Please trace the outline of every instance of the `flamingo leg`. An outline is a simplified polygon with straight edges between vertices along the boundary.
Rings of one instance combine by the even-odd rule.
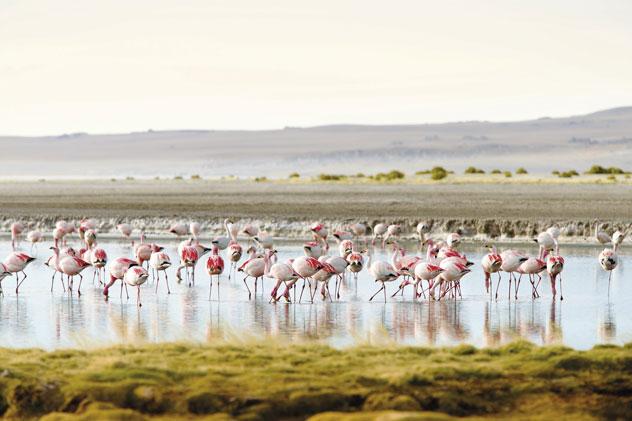
[[[168,282],[168,276],[166,270],[164,271],[165,277],[165,282],[167,287],[168,293],[169,294],[170,294],[170,290]]]
[[[560,298],[561,302],[563,300],[562,285],[562,277],[560,272]]]
[[[160,278],[159,274],[160,272],[156,270],[156,275],[157,275],[155,291],[157,294],[158,290],[158,289]]]
[[[138,285],[137,288],[137,303],[138,307],[141,307],[142,305],[140,298],[140,285]]]
[[[80,274],[77,275],[80,277],[80,282],[78,288],[78,295],[81,295],[81,291],[80,290],[82,282],[83,276]]]
[[[373,301],[371,300],[380,292],[385,289],[385,287],[384,283],[382,283],[382,287],[372,296],[371,297],[369,300],[369,301]]]
[[[51,281],[51,292],[53,292],[54,281],[56,272],[56,270],[53,274]]]
[[[248,277],[247,275],[243,280],[244,284],[246,287],[248,291],[249,295],[249,300],[250,300],[252,295],[247,283],[246,280]]]
[[[498,292],[502,277],[499,273],[499,277],[496,290],[495,294],[495,298],[497,301],[498,297]]]

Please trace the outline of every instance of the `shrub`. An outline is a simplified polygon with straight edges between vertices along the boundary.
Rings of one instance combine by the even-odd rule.
[[[174,180],[183,180],[183,177],[181,176],[176,176],[175,175]]]
[[[520,175],[528,174],[528,172],[524,167],[520,167],[516,170],[516,174],[522,174]]]
[[[290,174],[288,178],[291,179],[295,179],[300,178],[300,174],[296,172],[294,172]]]
[[[319,174],[318,179],[321,181],[338,181],[348,178],[344,175],[330,174],[321,174],[323,173]]]
[[[253,180],[256,182],[264,182],[268,181],[267,177],[263,176],[261,177],[257,177]]]
[[[558,176],[560,175],[560,171],[556,170],[553,170],[552,173],[552,175],[558,175]]]
[[[431,176],[432,180],[440,180],[447,177],[448,176],[448,172],[442,167],[434,167],[431,171]]]
[[[622,174],[626,173],[620,168],[616,167],[610,167],[606,168],[602,166],[598,165],[593,165],[587,172],[586,170],[586,174]]]
[[[361,173],[358,173],[354,176],[357,178],[364,178],[366,177],[365,174]]]
[[[512,173],[509,171],[504,171],[504,173],[503,173],[505,177],[510,178],[508,177],[512,177]]]
[[[616,181],[617,179],[617,177],[613,174],[610,175],[606,178],[611,181]]]
[[[200,180],[201,178],[201,176],[197,174],[191,175],[191,180]]]
[[[467,168],[466,168],[464,172],[466,174],[485,174],[485,171],[481,169],[471,166]]]
[[[128,176],[126,178],[127,181],[133,181],[134,179],[134,177]]]
[[[371,177],[373,179],[379,181],[390,181],[397,180],[405,178],[405,174],[402,172],[397,170],[393,170],[387,173],[379,173]]]
[[[500,174],[502,173],[499,169],[495,169],[491,171],[491,174]]]

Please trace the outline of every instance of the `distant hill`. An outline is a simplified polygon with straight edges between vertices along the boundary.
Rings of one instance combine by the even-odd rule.
[[[1,158],[0,176],[85,176],[90,177],[165,176],[199,174],[203,176],[284,176],[295,171],[303,174],[373,172],[394,169],[410,172],[440,164],[458,172],[471,165],[485,168],[514,169],[522,165],[532,172],[548,173],[552,170],[584,169],[594,163],[632,168],[632,107],[621,107],[578,116],[509,122],[468,121],[439,124],[393,125],[335,125],[303,128],[290,127],[279,130],[251,131],[186,130],[137,132],[125,134],[97,135],[77,133],[46,137],[0,137]]]

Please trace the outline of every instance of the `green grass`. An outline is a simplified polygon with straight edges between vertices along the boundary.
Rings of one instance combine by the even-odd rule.
[[[215,414],[214,419],[305,419],[312,416],[319,420],[418,419],[448,419],[452,417],[546,419],[629,419],[632,415],[632,347],[599,346],[585,353],[562,347],[538,347],[521,341],[501,348],[479,349],[469,346],[451,348],[385,347],[362,346],[340,350],[317,344],[281,344],[264,342],[255,343],[204,345],[166,344],[135,347],[118,347],[85,351],[73,350],[55,351],[0,349],[0,414],[15,419],[43,417],[47,420],[102,419],[188,419]]]

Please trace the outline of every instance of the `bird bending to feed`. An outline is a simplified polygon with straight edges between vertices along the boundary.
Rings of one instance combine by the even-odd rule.
[[[251,291],[247,283],[247,278],[250,277],[254,278],[254,291],[256,296],[257,286],[257,282],[259,279],[263,279],[264,274],[266,273],[266,268],[270,261],[270,257],[275,251],[271,250],[267,250],[262,258],[255,257],[249,259],[245,262],[239,267],[238,272],[242,272],[246,274],[243,280],[244,284],[248,290],[249,300],[252,296]],[[263,288],[263,280],[262,281],[262,290]]]
[[[110,274],[110,282],[105,285],[103,292],[106,300],[108,299],[109,295],[109,289],[117,280],[121,280],[121,289],[120,296],[122,297],[123,286],[125,289],[127,295],[127,284],[123,280],[125,274],[129,268],[133,267],[138,265],[137,261],[123,257],[119,257],[109,262],[107,266]],[[129,298],[129,295],[126,296]]]
[[[68,290],[72,293],[74,276],[80,276],[80,282],[77,291],[80,296],[81,292],[82,277],[81,272],[92,264],[78,257],[67,255],[63,257],[60,257],[59,248],[55,247],[50,247],[54,251],[55,259],[55,267],[61,274],[65,274],[67,277]]]
[[[188,232],[189,228],[188,230],[188,226],[182,223],[175,223],[170,226],[169,231],[170,233],[174,234],[179,237],[185,236]]]
[[[41,232],[36,230],[34,230],[28,232],[26,237],[27,239],[31,244],[31,248],[35,247],[37,246],[35,245],[43,240],[43,236]]]
[[[15,250],[18,245],[21,238],[21,235],[24,230],[24,225],[19,222],[15,222],[11,224],[11,231],[12,249]]]
[[[373,246],[379,238],[379,240],[384,240],[384,235],[386,234],[387,230],[387,225],[383,223],[379,223],[375,225],[374,224],[373,230],[372,228],[373,234],[373,235],[371,243]]]
[[[133,266],[128,269],[125,273],[123,279],[126,285],[132,286],[137,288],[137,306],[140,307],[142,306],[141,299],[140,300],[141,285],[145,283],[149,276],[147,270],[140,266]]]
[[[369,272],[375,280],[375,282],[381,282],[382,286],[377,292],[370,297],[369,302],[381,291],[385,292],[384,293],[384,302],[386,302],[386,282],[391,282],[396,280],[400,275],[391,264],[381,261],[374,261],[369,268]]]
[[[125,237],[129,240],[131,240],[131,246],[134,247],[134,240],[130,238],[133,230],[131,225],[126,223],[122,223],[117,225],[117,230]]]
[[[617,254],[615,250],[609,248],[605,248],[599,255],[598,259],[601,266],[605,271],[609,272],[608,285],[610,285],[611,275],[612,277],[612,272],[617,266],[618,262],[618,258]]]
[[[609,244],[613,241],[612,240],[611,236],[604,230],[603,229],[604,224],[603,223],[596,225],[595,232],[595,238],[597,242],[603,245]]]
[[[315,241],[320,241],[323,245],[325,250],[329,250],[329,245],[327,241],[328,234],[328,230],[323,224],[319,223],[314,223],[310,228],[313,234]]]

